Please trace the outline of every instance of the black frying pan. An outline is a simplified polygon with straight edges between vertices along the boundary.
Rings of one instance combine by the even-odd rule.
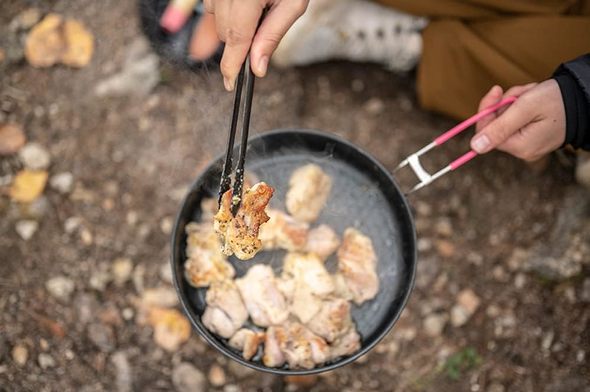
[[[291,173],[300,166],[312,162],[317,163],[331,176],[333,183],[331,194],[327,204],[318,220],[331,226],[341,235],[346,227],[354,226],[371,238],[378,257],[378,270],[380,289],[376,298],[359,306],[352,305],[352,315],[362,340],[361,350],[349,357],[341,358],[310,370],[265,367],[260,359],[260,353],[250,361],[243,360],[240,352],[229,347],[226,340],[215,335],[207,330],[200,320],[206,306],[205,297],[206,289],[195,289],[184,279],[184,271],[186,240],[185,227],[188,222],[200,220],[200,201],[206,197],[216,197],[222,166],[222,156],[217,159],[199,175],[183,202],[175,224],[172,240],[172,264],[174,281],[183,307],[191,322],[201,336],[217,349],[232,359],[257,370],[286,375],[318,373],[334,369],[352,362],[373,348],[393,327],[406,303],[413,286],[416,264],[416,240],[414,224],[407,201],[390,173],[376,160],[353,144],[327,133],[299,130],[282,130],[263,134],[253,138],[249,142],[246,168],[276,189],[270,205],[284,210],[285,195]],[[237,277],[243,275],[249,267],[256,263],[270,264],[278,273],[284,255],[279,252],[260,252],[252,261],[240,261],[231,257],[230,261],[235,268]],[[335,268],[335,256],[327,261],[328,270]]]

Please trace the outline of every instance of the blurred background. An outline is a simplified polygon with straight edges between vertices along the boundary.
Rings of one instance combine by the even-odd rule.
[[[560,153],[533,167],[501,153],[488,154],[410,197],[418,233],[419,260],[416,286],[404,314],[389,335],[373,351],[350,366],[316,376],[288,378],[258,373],[226,359],[197,337],[180,310],[171,282],[169,238],[179,204],[200,169],[223,151],[234,95],[225,92],[218,69],[213,66],[194,72],[157,56],[141,32],[135,1],[49,1],[2,0],[0,12],[0,390],[13,391],[378,391],[590,391],[590,192],[575,181],[570,157]],[[267,77],[257,82],[252,115],[252,132],[291,127],[320,129],[344,137],[377,157],[389,169],[455,123],[451,120],[423,111],[416,104],[414,72],[393,74],[376,65],[335,62],[306,67],[270,70]],[[443,166],[468,147],[469,134],[426,158],[429,169]],[[61,32],[52,43],[27,54],[27,46],[36,44],[34,35],[54,34],[57,25]],[[75,41],[77,50],[64,55],[58,39]],[[164,309],[165,318],[145,317],[151,307]],[[413,185],[412,179],[399,178],[405,189]]]

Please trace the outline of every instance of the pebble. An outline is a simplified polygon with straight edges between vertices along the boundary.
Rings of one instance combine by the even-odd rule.
[[[28,8],[18,14],[14,17],[10,23],[9,27],[11,31],[23,30],[27,30],[33,27],[42,17],[42,13],[40,9],[36,8]]]
[[[173,284],[173,278],[172,269],[169,263],[167,262],[161,265],[159,269],[159,275],[162,280],[166,283],[171,284]]]
[[[578,161],[576,165],[576,169],[575,174],[577,182],[587,188],[590,188],[590,153],[582,152],[578,152]]]
[[[550,348],[553,342],[554,338],[554,332],[552,331],[547,332],[542,339],[541,346],[544,351],[548,351]]]
[[[38,360],[39,366],[43,369],[45,369],[53,367],[56,365],[54,358],[50,355],[46,353],[42,353],[38,355]]]
[[[234,384],[229,384],[225,386],[224,385],[223,391],[226,392],[239,392],[241,391],[240,387]]]
[[[91,288],[100,292],[104,291],[106,287],[112,279],[111,274],[106,269],[99,268],[98,270],[93,272],[89,280],[89,284]]]
[[[445,217],[443,218],[438,219],[435,225],[435,232],[439,235],[443,237],[451,237],[453,233],[453,230],[451,220]]]
[[[384,102],[381,99],[377,98],[371,98],[365,103],[364,108],[369,114],[371,114],[375,115],[380,113],[384,111],[385,106]]]
[[[58,276],[48,280],[45,285],[48,292],[55,298],[61,301],[65,302],[69,302],[72,294],[74,292],[75,286],[74,282],[70,279],[64,276]]]
[[[122,315],[123,319],[127,321],[132,320],[135,315],[135,313],[133,309],[128,307],[129,308],[124,308],[122,311]]]
[[[80,231],[80,238],[85,246],[89,246],[93,244],[93,236],[91,232],[86,228],[82,228]]]
[[[240,363],[233,361],[229,361],[228,368],[231,373],[239,379],[245,378],[251,375],[256,373],[257,372],[253,369],[248,367],[240,364]]]
[[[62,194],[68,194],[72,192],[74,183],[74,179],[72,174],[68,172],[63,172],[53,175],[50,179],[49,184],[53,189]]]
[[[202,372],[188,362],[182,362],[174,367],[172,374],[172,382],[177,392],[200,392],[206,390],[206,379]]]
[[[514,280],[514,284],[517,289],[521,289],[525,286],[526,282],[526,278],[525,274],[521,273],[518,273],[515,278]]]
[[[145,289],[142,294],[142,303],[148,306],[173,307],[178,304],[178,297],[175,290],[170,287],[162,287],[155,288]]]
[[[173,218],[169,217],[165,217],[161,220],[160,224],[160,228],[163,234],[168,235],[172,232],[173,224]]]
[[[505,391],[505,387],[501,384],[494,382],[486,389],[486,392],[503,392]]]
[[[426,334],[432,337],[436,337],[441,335],[448,320],[448,314],[431,314],[425,318],[423,326],[425,330]]]
[[[112,268],[113,280],[116,285],[120,287],[130,279],[133,268],[133,264],[130,258],[118,258],[113,261]]]
[[[126,354],[122,351],[116,351],[111,357],[111,361],[115,368],[116,373],[116,377],[115,381],[117,388],[118,392],[131,392],[133,389],[133,375],[129,361]]]
[[[0,155],[11,155],[16,153],[25,145],[26,141],[26,137],[22,129],[22,127],[16,124],[2,124],[0,127]]]
[[[104,352],[109,352],[115,349],[115,336],[113,331],[111,327],[105,325],[100,323],[94,323],[89,325],[88,330],[88,336],[94,345]]]
[[[23,240],[27,241],[32,238],[37,231],[39,227],[38,221],[30,220],[23,220],[16,223],[15,229],[18,234]]]
[[[224,369],[220,366],[216,364],[212,365],[209,371],[208,377],[210,384],[216,387],[220,387],[226,383],[226,377]]]
[[[430,239],[426,238],[419,238],[417,242],[417,248],[419,252],[426,252],[432,249],[432,242]]]
[[[34,142],[26,144],[20,151],[19,154],[21,160],[26,168],[32,170],[43,170],[48,168],[50,164],[50,156],[46,149],[39,144]]]
[[[64,230],[67,234],[71,234],[79,228],[82,222],[81,218],[77,217],[73,216],[75,217],[70,217],[65,220],[64,225]]]
[[[135,267],[135,268],[133,272],[132,281],[135,289],[137,293],[139,293],[143,292],[144,288],[145,274],[145,269],[144,265],[140,264]]]
[[[460,292],[457,297],[457,303],[451,310],[451,324],[455,327],[459,327],[465,325],[470,318],[477,309],[481,301],[477,295],[470,289],[465,289]]]
[[[583,282],[580,295],[580,299],[585,302],[590,302],[590,278],[586,278]]]
[[[455,253],[455,247],[453,243],[447,240],[438,240],[435,245],[437,250],[440,255],[446,258],[448,258],[452,257]]]
[[[17,345],[13,347],[12,352],[12,357],[15,363],[19,366],[24,366],[26,363],[28,359],[28,350],[25,346],[21,345]]]

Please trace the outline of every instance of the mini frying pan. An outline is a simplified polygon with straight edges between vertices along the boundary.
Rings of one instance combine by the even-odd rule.
[[[284,375],[298,375],[318,373],[338,368],[352,362],[373,348],[390,330],[398,319],[407,301],[413,286],[416,267],[416,236],[412,215],[406,199],[391,174],[377,161],[367,153],[343,139],[323,132],[293,129],[274,131],[249,139],[246,169],[275,188],[275,193],[270,203],[273,207],[285,210],[284,202],[290,176],[295,169],[308,163],[316,163],[332,178],[333,184],[330,197],[317,222],[331,225],[341,236],[346,227],[355,227],[371,238],[378,258],[378,271],[380,290],[375,298],[359,306],[353,305],[351,313],[361,338],[361,349],[352,355],[340,358],[310,370],[266,367],[262,362],[260,352],[250,362],[243,359],[240,352],[230,347],[226,340],[208,331],[201,321],[201,317],[206,307],[205,297],[206,289],[197,289],[188,284],[184,276],[184,264],[186,260],[186,239],[185,226],[192,221],[199,221],[201,216],[200,203],[203,198],[216,197],[223,164],[223,157],[219,157],[198,176],[183,202],[174,227],[172,241],[172,265],[174,281],[183,307],[193,326],[206,341],[233,360],[257,370]],[[242,276],[255,263],[269,264],[279,274],[284,252],[268,252],[262,251],[251,261],[241,261],[230,257],[230,261],[236,270],[236,276]],[[327,268],[333,272],[336,268],[336,259],[333,255],[327,262]]]

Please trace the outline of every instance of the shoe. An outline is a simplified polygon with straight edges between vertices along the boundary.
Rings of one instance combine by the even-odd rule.
[[[375,3],[363,0],[311,0],[305,14],[298,19],[282,40],[272,58],[274,64],[282,67],[298,65],[304,65],[331,60],[346,60],[358,62],[371,62],[380,64],[393,71],[407,71],[415,67],[421,55],[422,47],[421,30],[428,24],[426,19],[409,15]]]
[[[169,1],[167,0],[139,0],[139,11],[142,30],[145,35],[158,55],[176,65],[184,66],[196,71],[201,69],[208,68],[219,65],[223,51],[223,44],[220,44],[214,54],[205,60],[194,60],[189,56],[191,42],[194,31],[203,18],[204,10],[201,1],[197,6],[188,20],[176,33],[170,34],[163,29],[160,24],[160,20],[165,11]]]

